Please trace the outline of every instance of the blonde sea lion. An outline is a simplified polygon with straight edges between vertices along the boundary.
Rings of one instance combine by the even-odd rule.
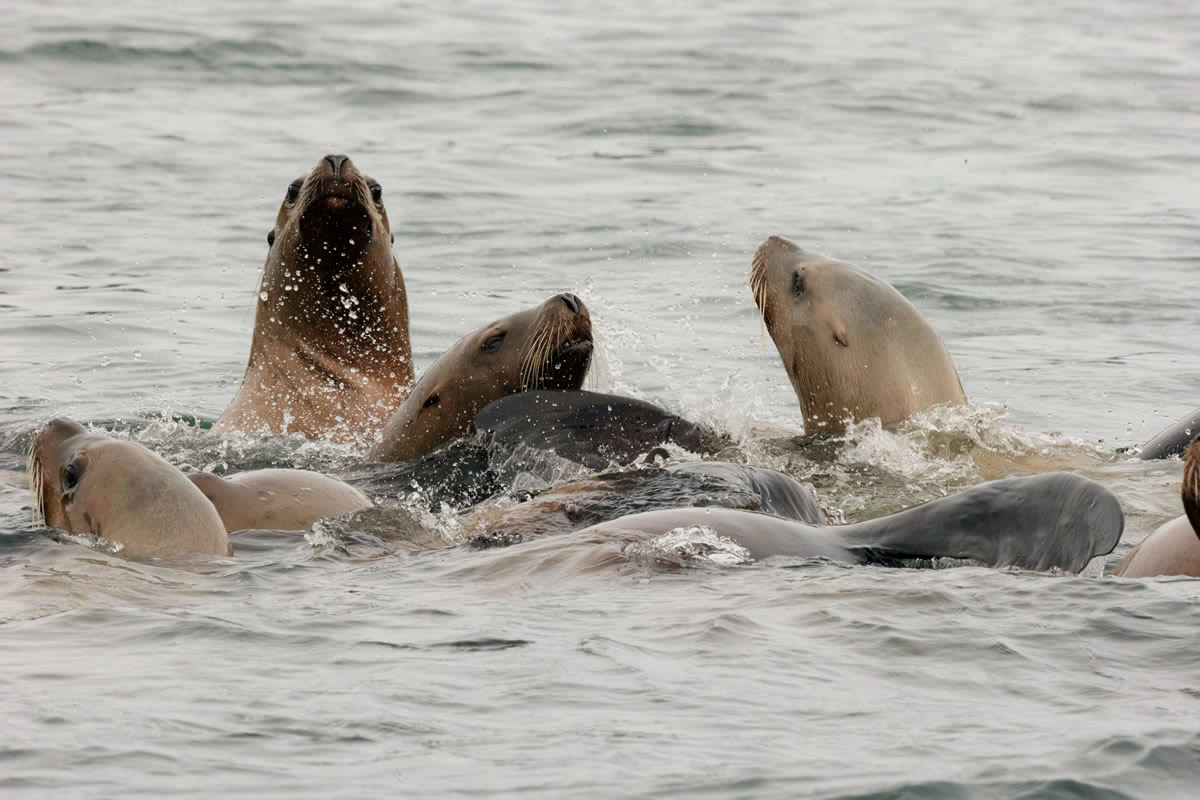
[[[443,443],[472,432],[475,417],[485,406],[507,395],[524,391],[578,389],[587,375],[593,348],[590,315],[584,303],[573,294],[558,294],[534,307],[491,323],[461,339],[428,368],[383,429],[380,440],[369,450],[368,459],[379,462],[411,461],[429,453]]]
[[[92,433],[69,419],[54,419],[38,434],[31,444],[28,467],[35,521],[75,534],[93,534],[122,545],[122,554],[136,558],[189,553],[232,555],[232,547],[225,527],[212,503],[180,470],[136,442],[118,440]]]
[[[252,529],[267,530],[302,531],[310,529],[318,520],[358,511],[375,505],[364,493],[340,480],[324,474],[299,469],[263,469],[223,477],[210,473],[194,473],[187,476],[215,506],[228,533]]]
[[[248,363],[240,388],[214,428],[218,430],[298,432],[307,437],[352,441],[378,430],[404,398],[413,380],[407,299],[403,277],[392,251],[392,237],[379,183],[364,174],[345,155],[327,155],[313,169],[290,184],[268,238],[269,249],[263,272]]]
[[[1186,449],[1184,470],[1181,488],[1181,498],[1185,514],[1164,524],[1140,542],[1119,564],[1113,575],[1124,577],[1181,576],[1200,577],[1200,435],[1197,435]]]
[[[943,342],[904,296],[879,278],[855,266],[807,252],[786,238],[771,236],[758,249],[751,264],[750,283],[754,299],[785,366],[801,406],[806,433],[841,432],[849,421],[878,417],[884,425],[897,422],[922,409],[945,403],[961,404],[967,402],[960,380]]]

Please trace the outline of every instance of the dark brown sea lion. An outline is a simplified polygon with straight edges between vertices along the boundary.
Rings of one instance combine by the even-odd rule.
[[[324,474],[299,469],[263,469],[238,474],[225,478],[209,473],[194,473],[187,476],[215,506],[228,533],[252,529],[267,530],[302,531],[309,530],[316,521],[368,508],[374,505],[365,494],[340,480]]]
[[[76,534],[93,534],[122,545],[122,554],[137,558],[188,553],[233,554],[229,538],[218,513],[201,491],[178,469],[139,444],[90,433],[77,423],[66,419],[54,419],[34,438],[30,450],[28,472],[32,492],[35,521]]]
[[[238,392],[215,426],[219,430],[298,432],[307,437],[350,441],[378,430],[404,398],[413,380],[407,299],[403,277],[392,251],[392,237],[379,183],[364,174],[344,155],[327,155],[306,175],[291,182],[267,240],[270,247],[262,276],[248,365]]]
[[[1179,575],[1183,576],[1200,577],[1200,434],[1187,446],[1181,490],[1181,498],[1185,514],[1164,524],[1140,542],[1119,564],[1114,574],[1123,577],[1143,577]]]
[[[858,267],[810,253],[783,237],[771,236],[758,248],[751,266],[749,285],[800,402],[807,434],[844,431],[847,422],[877,417],[884,424],[895,423],[922,409],[945,403],[966,403],[960,379],[944,345],[914,306],[892,286]]]
[[[534,307],[491,323],[461,339],[427,369],[409,395],[384,426],[380,440],[367,454],[371,461],[408,461],[421,457],[447,441],[471,433],[475,416],[488,404],[507,395],[535,389],[578,389],[587,375],[593,348],[590,315],[582,301],[573,294],[559,294]]]

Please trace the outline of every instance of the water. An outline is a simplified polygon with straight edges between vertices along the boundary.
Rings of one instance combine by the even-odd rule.
[[[224,441],[163,418],[214,419],[232,396],[244,366],[266,234],[287,184],[326,152],[345,152],[382,183],[410,296],[414,352],[421,368],[466,331],[564,289],[581,293],[594,314],[604,355],[594,385],[644,397],[739,435],[750,458],[811,480],[848,520],[869,517],[988,478],[1052,468],[1078,469],[1118,494],[1129,518],[1117,555],[1178,510],[1179,463],[1134,464],[1112,454],[1200,404],[1193,294],[1199,280],[1200,12],[1190,3],[972,7],[949,3],[774,4],[757,1],[704,8],[541,4],[345,8],[338,4],[7,4],[0,64],[0,242],[0,438],[0,792],[6,796],[371,796],[398,789],[416,795],[871,797],[1190,796],[1200,774],[1198,584],[957,569],[897,570],[786,562],[744,566],[699,561],[680,571],[633,559],[585,576],[554,569],[510,574],[492,552],[410,551],[395,537],[346,522],[304,536],[240,535],[236,558],[142,565],[29,530],[22,449],[40,420],[62,413],[132,434],[180,466],[238,470],[279,462],[333,470],[356,462],[354,450],[281,439]],[[801,428],[797,401],[750,302],[745,271],[756,243],[772,232],[875,271],[909,296],[948,344],[973,407],[923,418],[898,434],[863,426],[833,463],[761,446],[763,432]],[[452,537],[454,521],[395,510],[404,524]],[[966,454],[946,441],[977,441]]]

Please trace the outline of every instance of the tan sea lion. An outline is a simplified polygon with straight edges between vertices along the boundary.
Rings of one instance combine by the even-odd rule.
[[[93,434],[69,419],[54,419],[33,440],[29,454],[28,473],[32,492],[35,521],[76,534],[94,534],[123,546],[122,554],[137,558],[187,553],[232,554],[232,547],[221,517],[201,491],[177,468],[139,444]]]
[[[409,395],[384,426],[380,440],[367,453],[371,461],[408,461],[421,457],[447,441],[471,433],[475,416],[488,404],[507,395],[535,389],[578,389],[587,375],[593,347],[589,312],[583,302],[573,294],[559,294],[534,307],[491,323],[461,339],[427,369]]]
[[[226,478],[210,473],[194,473],[187,476],[215,506],[228,533],[252,529],[267,530],[304,531],[310,529],[316,521],[372,507],[373,503],[365,494],[342,481],[324,474],[299,469],[263,469],[234,475]]]
[[[344,155],[326,155],[310,172],[291,183],[267,239],[270,247],[263,272],[248,363],[241,387],[215,426],[216,430],[298,432],[307,437],[351,441],[378,430],[404,398],[413,380],[407,299],[403,277],[391,249],[393,241],[379,183],[364,174]]]
[[[883,424],[895,423],[922,409],[944,403],[965,404],[966,397],[952,361],[939,337],[903,295],[879,278],[855,266],[805,251],[786,238],[771,236],[758,249],[751,264],[750,281],[752,292],[800,402],[807,434],[843,431],[847,421],[879,417]]]
[[[1186,451],[1181,493],[1185,514],[1164,524],[1140,542],[1119,564],[1113,575],[1124,577],[1181,576],[1200,577],[1200,434],[1191,441]]]

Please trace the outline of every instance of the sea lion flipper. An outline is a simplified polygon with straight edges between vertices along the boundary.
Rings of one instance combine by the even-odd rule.
[[[837,529],[848,547],[869,560],[940,557],[970,559],[995,567],[1013,566],[1033,570],[1059,569],[1070,572],[1081,571],[1093,557],[1109,554],[1117,545],[1124,527],[1124,517],[1118,500],[1100,484],[1072,473],[1051,473],[1042,475],[989,482],[963,492],[881,518]]]
[[[1146,443],[1138,452],[1137,457],[1142,460],[1151,460],[1167,458],[1176,455],[1183,455],[1189,444],[1200,431],[1200,408],[1197,408],[1157,434]]]

